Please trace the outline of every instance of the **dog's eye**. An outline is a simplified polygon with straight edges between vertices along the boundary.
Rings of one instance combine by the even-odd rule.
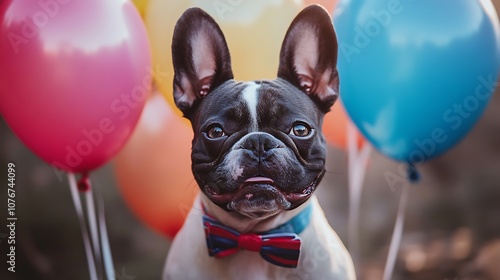
[[[225,134],[223,130],[220,126],[214,126],[210,128],[207,133],[208,138],[213,139],[220,138],[224,136],[225,136]]]
[[[304,137],[309,136],[312,130],[309,126],[303,123],[296,123],[292,128],[290,132],[290,134],[292,134],[299,137]]]

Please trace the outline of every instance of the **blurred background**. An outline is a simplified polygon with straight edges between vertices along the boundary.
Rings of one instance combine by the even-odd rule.
[[[421,181],[411,186],[402,242],[398,255],[393,279],[500,279],[500,90],[498,86],[484,114],[470,133],[456,146],[447,153],[420,166]],[[82,238],[67,179],[31,152],[13,133],[0,116],[0,166],[6,167],[8,162],[16,163],[16,212],[18,220],[16,226],[16,273],[6,272],[7,228],[0,228],[0,279],[89,279]],[[136,178],[135,193],[122,184],[130,184],[130,174],[136,169],[140,171],[158,168],[164,173],[169,173],[169,168],[152,167],[167,160],[186,169],[175,152],[161,154],[163,159],[129,162],[141,155],[141,148],[134,148],[139,155],[127,157],[125,150],[107,164],[90,173],[94,189],[104,202],[110,242],[117,279],[159,279],[171,240],[173,229],[161,229],[154,217],[144,224],[148,212],[137,210],[148,201],[134,201],[142,192],[140,182],[156,178]],[[401,190],[390,186],[385,177],[386,172],[398,173],[399,164],[374,151],[367,162],[367,172],[361,200],[359,231],[360,240],[357,270],[359,279],[381,279],[394,223]],[[317,193],[330,224],[347,245],[348,200],[347,157],[346,150],[330,144],[327,166],[327,173]],[[183,173],[167,174],[166,178],[185,177],[183,183],[161,182],[164,187],[192,195],[196,187],[187,170]],[[7,193],[3,190],[0,194],[0,221],[6,221],[6,210]],[[184,216],[188,204],[173,207]],[[8,182],[5,168],[0,174],[0,182]],[[167,131],[167,137],[174,137],[179,131]],[[158,207],[162,207],[161,192],[157,197]],[[149,144],[137,140],[136,147]],[[500,6],[500,0],[494,0],[497,11]],[[182,128],[182,133],[189,136],[189,129]],[[162,96],[156,93],[151,99]]]

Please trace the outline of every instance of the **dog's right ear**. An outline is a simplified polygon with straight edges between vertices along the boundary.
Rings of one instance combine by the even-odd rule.
[[[278,71],[278,77],[287,80],[308,95],[314,100],[321,110],[327,113],[331,107],[339,96],[339,77],[337,69],[337,56],[338,44],[335,31],[329,13],[322,7],[318,5],[310,5],[301,11],[292,22],[285,36],[280,55],[280,63]]]
[[[223,34],[220,28],[211,16],[199,8],[190,8],[184,12],[178,21],[175,27],[172,44],[172,52],[173,64],[175,73],[174,78],[174,99],[177,106],[184,114],[185,117],[190,118],[192,113],[202,99],[214,89],[221,84],[228,80],[233,79],[229,50]]]

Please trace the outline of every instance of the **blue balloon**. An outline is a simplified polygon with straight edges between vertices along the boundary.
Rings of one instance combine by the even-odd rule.
[[[342,101],[349,115],[365,137],[383,154],[397,160],[413,164],[428,160],[444,153],[458,143],[471,129],[480,117],[492,96],[496,85],[500,66],[500,29],[498,17],[490,0],[349,0],[340,2],[334,15],[334,21],[339,43],[338,67],[340,78],[340,89]]]

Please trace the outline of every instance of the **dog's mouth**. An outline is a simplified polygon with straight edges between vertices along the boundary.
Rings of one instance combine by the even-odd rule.
[[[211,201],[225,209],[239,212],[247,216],[258,217],[266,216],[264,215],[277,212],[280,210],[290,210],[300,205],[310,197],[316,188],[319,180],[321,176],[318,176],[308,185],[299,191],[295,192],[287,192],[278,187],[271,178],[263,177],[252,177],[247,179],[241,184],[237,190],[229,193],[220,193],[210,186],[205,186],[205,192]]]

